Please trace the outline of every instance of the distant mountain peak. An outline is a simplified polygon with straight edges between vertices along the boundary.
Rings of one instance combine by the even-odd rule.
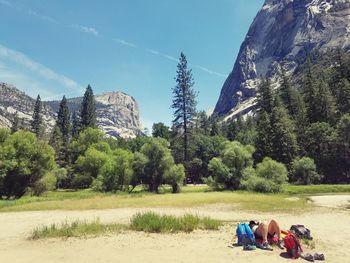
[[[138,104],[134,98],[120,91],[113,91],[98,95],[95,96],[97,113],[98,126],[107,134],[112,137],[118,137],[131,138],[141,134],[141,127]],[[19,118],[23,119],[28,126],[32,116],[35,100],[12,85],[4,83],[0,83],[0,127],[11,127],[14,114],[17,112]],[[49,101],[43,102],[44,108],[44,112],[43,113],[47,131],[51,131],[55,123],[56,113],[59,107],[60,101]],[[71,112],[79,110],[82,99],[82,97],[68,99],[68,105],[71,111]]]

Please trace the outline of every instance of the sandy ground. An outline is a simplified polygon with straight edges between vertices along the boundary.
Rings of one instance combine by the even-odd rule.
[[[273,217],[279,220],[283,228],[287,228],[296,223],[304,224],[310,228],[315,240],[316,248],[313,250],[306,248],[307,252],[321,252],[325,254],[327,262],[350,262],[348,254],[350,243],[350,210],[335,208],[317,208],[312,213],[291,215],[281,214],[251,213],[239,211],[234,207],[219,204],[199,208],[183,209],[160,208],[156,209],[119,209],[76,211],[48,211],[0,213],[0,263],[37,262],[41,263],[72,262],[76,263],[99,262],[199,262],[254,262],[258,263],[267,262],[295,262],[284,257],[283,251],[277,248],[272,252],[258,250],[250,252],[243,251],[241,247],[228,247],[234,242],[235,222],[253,219],[261,219],[266,220]],[[116,235],[84,239],[70,239],[66,240],[56,239],[34,241],[26,240],[33,229],[38,226],[65,221],[78,220],[91,220],[98,218],[103,222],[112,222],[127,223],[132,215],[139,211],[150,211],[169,214],[180,215],[188,212],[201,215],[206,215],[219,219],[232,221],[217,231],[198,231],[188,234],[183,233],[175,234],[150,234],[130,231]]]

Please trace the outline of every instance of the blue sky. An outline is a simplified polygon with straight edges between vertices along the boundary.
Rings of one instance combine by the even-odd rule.
[[[214,107],[219,96],[221,88],[227,76],[231,71],[240,46],[256,14],[263,4],[263,0],[102,0],[0,0],[0,81],[13,84],[34,98],[39,92],[43,99],[60,99],[64,93],[68,97],[81,96],[89,83],[93,87],[95,94],[119,90],[133,96],[139,104],[143,126],[150,127],[155,122],[164,122],[169,125],[172,118],[171,101],[172,97],[171,90],[175,83],[176,66],[180,51],[184,52],[192,69],[195,82],[194,89],[199,92],[197,109],[206,111]]]

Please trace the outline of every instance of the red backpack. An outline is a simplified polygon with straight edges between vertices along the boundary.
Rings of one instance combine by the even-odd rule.
[[[298,259],[303,251],[302,249],[298,238],[293,231],[289,231],[286,237],[283,239],[285,248],[286,248],[289,255],[294,259]]]

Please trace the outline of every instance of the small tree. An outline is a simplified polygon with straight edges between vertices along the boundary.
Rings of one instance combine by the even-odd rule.
[[[258,164],[256,170],[248,169],[244,170],[244,180],[242,183],[242,188],[253,191],[262,192],[277,192],[281,191],[282,187],[287,181],[288,177],[287,176],[287,170],[284,164],[279,163],[267,157],[262,162]]]
[[[173,165],[167,172],[165,176],[165,182],[171,185],[172,189],[172,193],[178,193],[185,177],[185,172],[184,168],[182,164],[178,164],[180,165]]]
[[[314,160],[308,157],[302,157],[304,158],[299,158],[294,160],[292,164],[292,180],[297,183],[302,184],[308,185],[314,183],[316,183],[320,181],[321,177],[316,171],[316,166]]]

